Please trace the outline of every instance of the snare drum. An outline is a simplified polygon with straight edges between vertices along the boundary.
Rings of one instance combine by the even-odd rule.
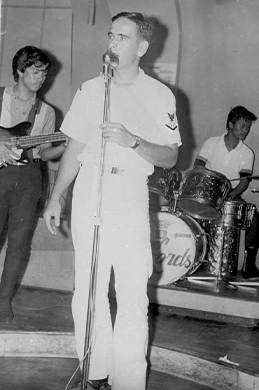
[[[221,222],[226,226],[233,226],[242,228],[244,226],[245,222],[246,209],[246,205],[244,202],[234,201],[226,201],[223,206],[222,211]]]
[[[187,214],[199,219],[206,220],[212,220],[220,218],[220,210],[231,188],[231,183],[223,174],[204,168],[195,168],[185,174],[184,178],[181,184],[177,206]]]
[[[220,221],[223,225],[228,226],[232,226],[238,228],[245,229],[250,227],[252,220],[256,207],[255,205],[243,202],[237,201],[226,201],[223,206],[222,211],[222,215]]]
[[[204,232],[198,223],[192,217],[184,215],[178,216],[167,211],[159,211],[150,215],[151,236],[151,240],[153,259],[153,273],[150,279],[150,284],[161,285],[167,285],[195,272],[201,264],[204,258],[206,251],[206,237]]]

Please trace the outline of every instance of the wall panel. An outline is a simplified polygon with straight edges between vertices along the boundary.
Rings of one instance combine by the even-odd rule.
[[[71,80],[72,38],[72,11],[68,9],[46,9],[45,15],[44,26],[42,41],[42,47],[46,49],[55,56],[56,64],[54,71],[54,80],[48,92],[48,100],[63,113],[67,111],[71,102],[70,90],[71,86]]]
[[[44,7],[45,0],[4,0],[3,3],[5,5],[9,6],[24,7]]]
[[[12,81],[11,59],[18,49],[28,44],[38,46],[40,41],[43,10],[39,8],[18,8],[8,7],[5,13],[6,18],[5,23],[5,33],[3,39],[3,44],[2,48],[3,52],[3,57],[0,82],[2,86]]]
[[[184,143],[179,162],[184,169],[189,169],[202,144],[208,137],[220,134],[225,131],[225,124],[228,112],[235,105],[242,104],[259,116],[258,103],[259,99],[258,80],[258,53],[259,27],[258,23],[259,9],[259,3],[253,0],[243,1],[231,1],[197,0],[185,1],[181,0],[180,4],[183,24],[182,29],[183,54],[179,81],[179,87],[186,99],[189,109],[185,114],[186,104],[178,99],[180,117],[183,118],[181,130],[183,135]],[[256,155],[255,174],[259,174],[259,121],[253,125],[251,132],[246,141],[254,150]],[[251,188],[259,185],[254,180],[245,195],[246,199],[259,206],[258,195],[251,193]]]

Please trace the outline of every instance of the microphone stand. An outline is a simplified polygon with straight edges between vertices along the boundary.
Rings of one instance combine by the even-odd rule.
[[[102,139],[99,161],[98,180],[97,187],[98,191],[97,196],[97,204],[95,216],[94,230],[92,251],[91,266],[89,286],[88,304],[87,313],[85,337],[84,350],[84,354],[82,372],[81,390],[85,390],[89,374],[91,349],[91,342],[93,334],[94,324],[94,318],[96,294],[97,277],[100,233],[101,219],[102,197],[102,190],[104,166],[106,143],[103,136]],[[103,72],[105,87],[103,119],[103,123],[109,122],[110,110],[110,85],[113,74],[113,67],[108,53],[103,56],[104,61],[103,68]]]

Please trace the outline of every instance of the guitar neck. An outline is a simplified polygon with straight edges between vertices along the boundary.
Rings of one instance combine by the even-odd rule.
[[[32,147],[38,145],[50,142],[55,142],[64,141],[67,139],[66,135],[60,132],[57,132],[52,134],[38,135],[32,136],[12,137],[11,140],[12,144],[17,147],[24,148]]]

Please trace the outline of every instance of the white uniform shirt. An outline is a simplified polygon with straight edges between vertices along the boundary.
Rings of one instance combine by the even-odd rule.
[[[145,74],[141,69],[135,82],[128,86],[120,87],[111,82],[110,95],[110,121],[121,123],[131,132],[153,143],[160,144],[176,144],[181,145],[181,141],[180,137],[175,109],[175,98],[172,92],[163,84]],[[61,129],[63,132],[78,141],[87,144],[81,157],[82,161],[94,164],[97,163],[98,150],[101,143],[101,132],[98,127],[103,121],[104,97],[104,81],[102,75],[84,83],[77,92],[74,98],[71,106],[63,122]],[[142,158],[132,149],[121,147],[115,143],[109,142],[106,148],[106,165],[118,167],[136,174],[148,175],[153,172],[153,165]]]
[[[224,140],[224,135],[209,138],[203,145],[199,154],[198,158],[206,162],[205,167],[214,171],[220,172],[226,176],[229,180],[240,177],[240,173],[246,173],[251,174],[253,170],[254,158],[254,154],[252,150],[245,144],[241,140],[238,144],[233,150],[229,151],[226,147]]]

